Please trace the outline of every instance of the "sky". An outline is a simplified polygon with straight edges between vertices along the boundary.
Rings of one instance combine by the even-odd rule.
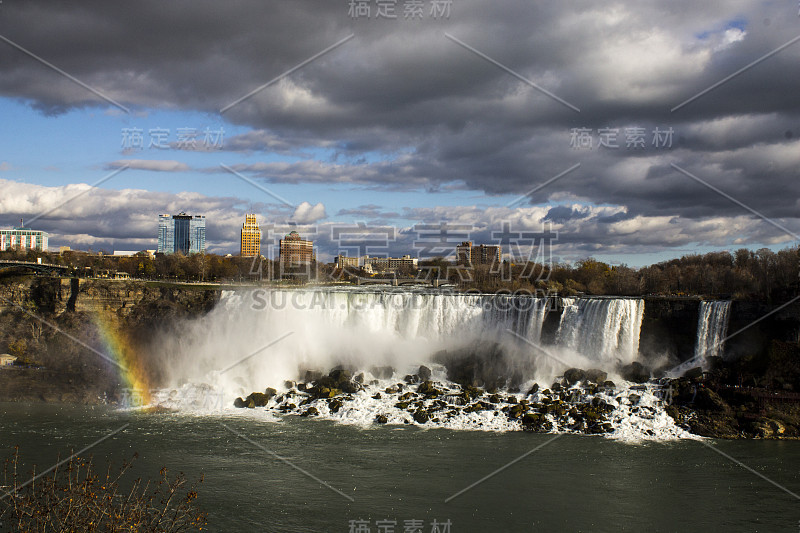
[[[616,264],[639,266],[692,253],[766,247],[776,250],[798,244],[800,229],[800,15],[797,2],[744,1],[531,2],[527,0],[432,0],[110,1],[57,2],[7,0],[0,3],[0,227],[24,225],[50,233],[50,246],[99,251],[155,249],[159,213],[206,215],[208,252],[237,254],[244,213],[256,213],[265,235],[264,254],[274,254],[276,238],[294,228],[316,242],[318,258],[329,260],[338,252],[421,256],[448,255],[461,240],[501,244],[518,258],[536,252],[535,244],[549,243],[555,260],[571,262],[590,257]]]

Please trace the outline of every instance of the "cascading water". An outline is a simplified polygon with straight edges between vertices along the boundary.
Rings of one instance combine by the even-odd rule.
[[[202,319],[184,324],[185,331],[164,336],[160,343],[169,383],[212,379],[230,388],[258,388],[298,377],[298,373],[305,369],[327,369],[339,364],[367,370],[371,367],[385,365],[394,367],[398,373],[407,372],[430,361],[430,356],[439,350],[485,341],[501,344],[521,358],[530,352],[530,346],[522,346],[507,330],[531,342],[538,343],[547,310],[547,299],[527,296],[329,289],[301,290],[257,290],[240,292],[224,291],[215,309]],[[229,368],[226,372],[209,379],[209,374]],[[269,345],[286,335],[285,339]]]
[[[600,366],[612,366],[617,363],[628,363],[637,359],[641,326],[644,309],[644,299],[603,298],[563,298],[564,309],[557,334],[557,344],[588,356]]]
[[[699,309],[699,315],[697,329],[697,338],[695,348],[694,360],[701,363],[705,367],[706,361],[711,357],[716,357],[722,355],[729,319],[730,301],[701,301]]]
[[[447,293],[437,292],[328,288],[320,289],[225,291],[211,313],[154,336],[166,388],[154,392],[153,405],[169,409],[186,409],[206,413],[213,409],[233,410],[237,407],[265,407],[269,412],[329,418],[348,423],[431,424],[452,429],[519,430],[526,424],[545,424],[542,430],[608,432],[621,439],[685,437],[686,432],[676,427],[651,390],[636,389],[635,395],[627,393],[628,384],[576,389],[568,400],[545,388],[568,367],[599,368],[613,373],[620,362],[631,362],[637,355],[644,300],[631,299],[566,299],[555,346],[541,347],[541,331],[549,308],[547,299],[528,296]],[[522,417],[520,409],[528,409],[522,399],[540,400],[532,381],[543,385],[542,406],[554,399],[572,402],[580,409],[606,405],[607,421],[588,426],[580,417],[572,419],[572,409]],[[353,371],[345,381],[323,382],[341,375],[339,369],[325,377],[305,377],[305,370],[327,372],[339,365]],[[266,404],[255,405],[255,393],[268,398]],[[431,377],[420,378],[422,365],[428,366]],[[468,387],[479,377],[484,390]],[[494,381],[503,392],[492,390]]]

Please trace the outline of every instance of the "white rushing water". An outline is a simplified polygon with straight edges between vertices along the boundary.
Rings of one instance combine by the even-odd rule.
[[[694,359],[705,368],[707,360],[711,357],[721,356],[724,348],[724,339],[727,333],[731,301],[701,301],[699,309],[699,315],[697,327],[697,336]]]
[[[608,298],[563,298],[564,307],[557,335],[557,344],[570,348],[582,354],[594,354],[593,360],[600,366],[608,368],[617,363],[627,364],[637,359],[638,353],[641,324],[644,311],[644,299]]]
[[[456,392],[459,386],[447,380],[447,369],[434,359],[437,352],[489,343],[500,347],[511,365],[525,363],[518,368],[535,368],[537,373],[524,375],[520,392],[508,394],[522,400],[535,381],[545,387],[568,366],[605,369],[621,385],[617,392],[602,397],[615,407],[613,437],[625,440],[686,438],[686,434],[674,425],[651,392],[635,391],[643,403],[631,408],[626,400],[629,386],[616,377],[616,366],[636,360],[644,303],[643,299],[608,298],[566,299],[554,346],[541,350],[542,328],[548,312],[547,299],[524,296],[469,294],[423,291],[383,291],[354,289],[224,291],[218,305],[207,316],[184,322],[179,329],[161,332],[157,338],[169,387],[154,394],[154,404],[198,413],[222,411],[239,416],[252,411],[233,409],[232,399],[271,387],[290,393],[283,380],[301,380],[305,370],[326,371],[339,364],[365,372],[364,390],[350,396],[342,408],[333,413],[325,400],[316,400],[305,407],[314,406],[322,417],[346,423],[370,425],[379,413],[395,424],[415,423],[407,411],[395,408],[400,393],[389,394],[384,390],[425,364],[432,369],[435,382]],[[521,430],[521,425],[497,409],[451,415],[427,426],[498,431]],[[381,376],[375,367],[392,366],[392,377]],[[553,431],[568,431],[556,426]]]

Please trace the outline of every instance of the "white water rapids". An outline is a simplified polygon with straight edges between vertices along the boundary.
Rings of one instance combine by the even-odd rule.
[[[390,423],[402,423],[403,412],[393,413],[395,399],[373,399],[374,392],[381,391],[424,365],[433,369],[433,379],[447,384],[447,370],[433,358],[440,351],[487,345],[498,347],[505,354],[510,373],[519,368],[536,369],[523,376],[520,399],[535,381],[545,387],[568,367],[601,368],[620,384],[617,367],[636,360],[645,301],[640,299],[612,298],[563,299],[564,310],[557,328],[554,345],[542,346],[542,329],[549,311],[547,299],[528,296],[468,294],[411,290],[325,289],[225,291],[216,307],[206,316],[182,323],[180,328],[158,334],[163,374],[169,387],[155,394],[155,403],[170,407],[198,406],[197,400],[185,401],[199,390],[207,407],[208,390],[218,391],[221,407],[231,411],[233,398],[272,387],[285,392],[284,380],[302,380],[306,369],[326,372],[338,364],[365,372],[367,390],[355,394],[346,407],[334,414],[320,404],[320,415],[350,423],[371,423],[377,412],[390,414]],[[618,404],[618,436],[623,439],[630,433],[666,438],[685,436],[657,406],[658,402],[650,390],[636,390],[646,408],[637,417],[649,410],[643,419],[632,418],[625,400],[607,399]],[[519,429],[519,423],[487,412],[469,413],[448,422],[447,428],[500,430]],[[376,380],[370,369],[389,366],[395,371],[391,378]],[[623,396],[628,384],[620,383]]]

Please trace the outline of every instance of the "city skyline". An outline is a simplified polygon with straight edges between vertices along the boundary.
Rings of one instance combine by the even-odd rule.
[[[639,266],[693,253],[766,247],[776,250],[798,243],[800,192],[796,89],[800,20],[793,6],[731,2],[716,7],[682,3],[680,9],[652,2],[618,6],[615,16],[588,2],[536,7],[512,2],[498,6],[468,0],[453,3],[449,12],[411,20],[349,12],[347,2],[318,5],[301,0],[287,5],[236,4],[221,12],[202,0],[188,10],[146,1],[132,7],[100,3],[85,11],[35,2],[2,4],[0,73],[0,112],[15,128],[3,137],[6,154],[0,158],[0,226],[9,227],[22,217],[50,235],[52,246],[104,250],[152,248],[152,213],[203,212],[210,220],[207,250],[222,254],[239,252],[242,217],[249,212],[280,225],[315,225],[319,256],[332,261],[338,250],[330,228],[344,223],[394,227],[396,232],[385,253],[395,257],[414,250],[415,225],[444,223],[473,225],[469,240],[488,244],[505,223],[518,232],[542,231],[550,223],[559,237],[552,247],[555,259],[572,262],[587,257]],[[590,48],[573,39],[588,23],[593,28]],[[494,39],[488,28],[504,28],[505,39]],[[228,41],[234,28],[240,44]],[[84,37],[101,46],[84,47]]]

